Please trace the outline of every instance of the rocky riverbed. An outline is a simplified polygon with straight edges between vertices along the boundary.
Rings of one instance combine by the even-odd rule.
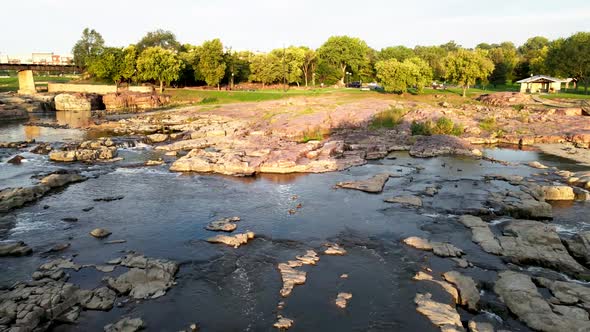
[[[590,211],[589,174],[585,166],[540,152],[478,147],[450,136],[413,138],[401,131],[367,131],[362,122],[388,105],[380,99],[363,105],[353,103],[318,111],[332,115],[332,136],[322,141],[302,142],[298,128],[310,118],[278,113],[275,121],[252,121],[258,113],[239,103],[232,113],[184,110],[154,114],[101,124],[98,128],[77,132],[78,139],[64,141],[72,129],[53,129],[50,144],[41,144],[48,136],[38,135],[35,142],[19,137],[13,125],[12,143],[0,145],[0,238],[0,329],[72,331],[83,330],[134,331],[142,328],[155,331],[299,330],[446,331],[584,331],[589,328],[590,288],[589,224],[586,217]],[[108,138],[97,139],[92,130],[112,133]],[[343,126],[355,109],[356,122]],[[7,163],[19,154],[18,163]]]

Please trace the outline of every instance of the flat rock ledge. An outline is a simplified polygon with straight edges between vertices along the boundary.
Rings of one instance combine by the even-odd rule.
[[[432,251],[436,255],[442,257],[461,257],[464,253],[462,250],[449,243],[437,242],[431,241],[418,237],[408,237],[402,241],[407,245],[420,250],[428,251]]]
[[[412,157],[423,158],[427,158],[445,155],[461,155],[480,158],[482,156],[482,152],[474,147],[466,141],[454,136],[444,135],[435,135],[431,136],[423,136],[418,138],[416,142],[412,147],[409,152]]]
[[[109,324],[104,327],[104,332],[135,332],[141,330],[146,327],[144,321],[140,318],[129,318],[127,317],[120,320],[113,324]]]
[[[7,242],[0,242],[0,257],[7,256],[25,256],[30,254],[34,251],[22,241],[11,241]]]
[[[232,247],[237,248],[242,245],[255,238],[254,232],[246,232],[248,233],[237,234],[232,236],[224,235],[217,235],[213,237],[207,239],[207,242],[212,243],[220,243],[225,244]]]
[[[387,173],[381,173],[383,174],[378,174],[368,179],[355,181],[337,182],[336,186],[340,188],[358,190],[370,193],[379,193],[383,191],[384,186],[388,180],[392,175]]]
[[[429,292],[424,294],[416,294],[414,301],[417,306],[417,311],[425,316],[435,325],[439,327],[441,331],[450,332],[456,331],[457,332],[464,332],[465,330],[462,325],[460,316],[456,309],[452,306],[447,304],[437,302],[431,299],[432,296]]]

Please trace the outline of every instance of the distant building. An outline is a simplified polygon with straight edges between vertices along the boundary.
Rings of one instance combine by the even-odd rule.
[[[552,77],[543,75],[537,75],[515,82],[520,84],[520,92],[525,93],[537,93],[541,92],[550,93],[555,93],[560,91],[562,83],[567,83],[567,80]]]
[[[0,54],[0,63],[23,64],[41,64],[62,65],[73,64],[73,59],[71,55],[59,55],[52,52],[38,52],[28,55],[10,55]]]

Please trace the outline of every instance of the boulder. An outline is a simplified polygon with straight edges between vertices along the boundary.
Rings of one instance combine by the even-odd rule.
[[[69,174],[52,174],[42,178],[40,182],[45,185],[51,188],[55,188],[62,187],[68,184],[78,182],[85,181],[87,178],[81,175],[74,173]]]
[[[236,222],[240,221],[240,217],[228,217],[230,218],[225,218],[211,222],[206,227],[207,230],[214,231],[219,231],[230,232],[234,231],[237,227]]]
[[[290,328],[293,324],[293,320],[279,315],[277,318],[278,318],[277,322],[274,323],[273,326],[278,329],[281,330],[285,330]]]
[[[460,316],[455,308],[447,304],[437,302],[431,299],[431,293],[427,293],[425,294],[416,294],[415,299],[414,300],[417,306],[417,311],[425,316],[435,325],[443,331],[449,332],[454,331],[465,331],[462,325]]]
[[[520,191],[508,191],[504,193],[491,193],[488,199],[487,203],[494,211],[498,215],[507,215],[514,218],[527,219],[552,219],[552,208],[550,204],[545,202],[536,200],[531,194]]]
[[[476,311],[477,309],[477,305],[480,299],[479,292],[473,279],[458,272],[454,271],[450,271],[443,274],[444,279],[450,283],[456,286],[459,292],[460,300],[460,304],[468,307],[469,310]]]
[[[324,254],[329,255],[344,255],[348,252],[346,250],[339,245],[334,243],[325,244],[325,246],[327,246],[327,248],[324,252]]]
[[[118,112],[122,111],[131,112],[137,112],[160,107],[167,105],[170,101],[170,96],[166,95],[151,93],[143,93],[127,91],[122,92],[112,93],[105,94],[102,99],[107,112]]]
[[[112,290],[106,287],[102,287],[91,291],[89,290],[84,290],[80,292],[80,303],[83,308],[91,310],[100,310],[107,311],[113,308],[116,297],[116,293]]]
[[[560,201],[564,200],[571,201],[576,199],[576,196],[572,187],[564,185],[555,185],[551,186],[540,186],[544,193],[545,200],[550,201]]]
[[[424,239],[417,237],[410,237],[403,240],[404,243],[408,245],[417,249],[428,251],[432,251],[435,255],[443,257],[461,257],[464,253],[462,250],[449,243],[435,242]]]
[[[145,324],[141,318],[129,318],[127,317],[120,320],[113,324],[109,324],[104,327],[104,332],[135,332],[145,328]]]
[[[352,294],[350,293],[340,292],[342,293],[338,293],[335,303],[338,307],[343,309],[347,307],[348,301],[352,298]]]
[[[12,209],[21,207],[27,203],[32,202],[37,200],[46,194],[51,188],[47,186],[43,185],[36,185],[36,186],[13,188],[7,188],[0,191],[0,212],[6,212]]]
[[[120,259],[118,263],[123,266],[130,267],[129,271],[115,278],[109,277],[105,279],[109,286],[117,292],[123,294],[128,294],[133,298],[137,299],[156,298],[165,295],[166,291],[174,284],[174,277],[178,270],[178,264],[171,261],[150,258],[137,254],[130,254]]]
[[[8,107],[4,105],[0,105],[0,122],[5,121],[26,120],[29,118],[29,114],[26,109],[22,108],[10,107]]]
[[[481,218],[469,215],[465,215],[460,217],[460,222],[465,226],[471,229],[472,235],[472,241],[480,245],[484,251],[494,254],[498,255],[502,253],[502,248],[487,224]]]
[[[590,231],[584,231],[576,234],[570,239],[564,239],[564,243],[566,246],[569,252],[577,261],[583,263],[586,267],[590,267]]]
[[[278,266],[282,279],[283,285],[280,291],[280,296],[286,297],[290,295],[295,285],[300,285],[305,283],[306,279],[306,272],[297,270],[290,266],[286,263],[280,263]]]
[[[233,236],[222,235],[218,235],[207,239],[207,242],[214,243],[222,243],[232,247],[237,248],[241,245],[245,244],[256,236],[253,232],[248,232],[246,233],[233,235]]]
[[[91,231],[90,234],[91,235],[96,238],[103,238],[107,237],[112,234],[111,232],[105,229],[101,228],[96,228]]]
[[[384,172],[383,174],[378,174],[368,179],[364,180],[354,181],[338,182],[335,186],[346,189],[353,189],[362,191],[370,193],[380,193],[383,189],[385,184],[392,175]]]
[[[511,220],[504,225],[503,232],[504,236],[500,236],[498,239],[502,249],[502,255],[508,258],[514,263],[522,265],[536,265],[549,268],[575,277],[590,278],[590,273],[572,257],[564,246],[556,231],[554,226],[535,221],[527,220]]]
[[[56,95],[54,100],[55,106],[56,111],[88,111],[97,110],[101,109],[103,105],[101,96],[97,94],[73,93],[63,93]]]
[[[23,256],[31,254],[33,250],[22,241],[11,241],[7,242],[0,242],[0,257],[5,256]]]
[[[555,310],[559,313],[554,312],[551,305],[547,302],[539,292],[529,276],[524,274],[511,271],[504,271],[499,274],[499,277],[494,286],[494,290],[499,297],[517,317],[532,329],[545,332],[580,331],[586,331],[590,330],[590,322],[587,317],[582,317],[570,311],[560,310]]]
[[[407,195],[403,196],[398,196],[384,199],[385,202],[390,203],[397,203],[402,205],[418,207],[422,207],[422,200],[420,197],[412,195]]]

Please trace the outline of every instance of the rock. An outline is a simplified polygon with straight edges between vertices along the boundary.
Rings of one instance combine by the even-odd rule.
[[[53,271],[63,269],[72,269],[76,271],[80,270],[81,266],[78,265],[73,262],[71,258],[67,259],[63,259],[59,258],[41,265],[39,268],[40,271]]]
[[[340,182],[335,185],[338,187],[348,189],[353,189],[371,193],[380,193],[383,189],[385,184],[392,175],[385,173],[383,174],[378,174],[367,180],[354,181]]]
[[[48,279],[57,280],[65,279],[67,276],[64,271],[65,270],[59,269],[55,270],[39,271],[35,271],[32,275],[32,279],[35,280],[40,280],[50,278]]]
[[[576,234],[570,239],[565,239],[563,241],[567,248],[569,252],[575,259],[583,264],[588,267],[590,267],[590,231],[584,231]]]
[[[410,237],[403,240],[404,243],[408,245],[417,249],[428,251],[432,251],[435,255],[443,257],[459,257],[464,254],[462,250],[448,243],[437,242],[433,242],[417,237]]]
[[[296,270],[287,264],[285,263],[280,263],[278,266],[279,271],[280,271],[283,284],[283,288],[279,291],[281,296],[286,297],[290,295],[295,285],[300,285],[305,283],[306,279],[306,272],[302,271]]]
[[[502,255],[509,258],[513,263],[524,265],[528,265],[532,264],[553,269],[575,277],[590,278],[588,271],[571,257],[559,238],[554,226],[528,220],[511,220],[504,225],[503,232],[504,236],[499,237],[499,241],[502,248]]]
[[[425,281],[430,281],[436,283],[442,287],[452,298],[455,304],[456,304],[460,303],[460,299],[458,290],[451,284],[445,281],[436,280],[430,275],[424,272],[420,271],[413,277],[414,280]]]
[[[60,219],[65,222],[77,222],[78,220],[78,218],[72,217],[67,217]]]
[[[422,158],[426,158],[444,155],[462,155],[474,157],[481,157],[482,155],[481,151],[477,150],[467,142],[458,137],[445,135],[434,135],[432,136],[425,136],[419,137],[408,153],[413,157]]]
[[[472,320],[470,320],[468,324],[469,330],[471,332],[495,332],[494,326],[490,323],[484,322],[479,322]]]
[[[348,299],[349,301],[352,297],[352,295],[351,293],[347,293],[341,292],[340,294],[339,292],[335,301],[335,304],[339,307],[343,309],[347,307]]]
[[[145,165],[148,166],[158,166],[164,164],[164,161],[160,159],[161,160],[150,160],[146,161]]]
[[[237,248],[241,245],[246,243],[250,240],[254,238],[255,234],[252,232],[248,232],[246,233],[233,235],[233,236],[222,235],[218,235],[207,239],[207,242],[214,243],[221,243]]]
[[[141,318],[124,318],[113,324],[109,324],[104,327],[104,332],[135,332],[140,330],[144,328],[145,324]]]
[[[540,277],[536,279],[536,283],[540,284],[541,286],[549,289],[551,293],[561,304],[572,305],[579,305],[588,310],[590,310],[590,287],[575,282],[557,281]]]
[[[98,310],[107,311],[113,308],[116,297],[116,293],[110,289],[106,287],[102,287],[91,291],[88,290],[80,292],[80,303],[83,308],[91,310]]]
[[[396,203],[409,206],[422,207],[422,200],[420,197],[412,195],[406,195],[404,196],[398,196],[384,199],[385,202],[392,203]]]
[[[115,278],[109,277],[105,279],[110,287],[119,293],[124,294],[128,293],[133,298],[137,299],[156,298],[165,295],[166,291],[174,284],[174,277],[178,270],[178,264],[170,261],[150,258],[140,255],[134,254],[130,254],[121,259],[120,264],[130,268],[129,271]]]
[[[68,243],[63,243],[61,244],[57,244],[50,248],[49,250],[45,251],[46,255],[48,253],[52,253],[59,252],[63,251],[70,247],[70,244]]]
[[[157,108],[166,105],[170,102],[170,96],[162,94],[146,93],[127,91],[111,93],[103,95],[103,100],[107,112],[112,113],[117,113],[122,111],[129,112],[137,112]]]
[[[240,217],[228,217],[230,218],[225,218],[211,222],[206,227],[207,230],[216,231],[232,232],[233,231],[237,228],[236,222],[240,221]]]
[[[324,245],[328,247],[324,252],[325,254],[330,255],[344,255],[347,253],[346,250],[337,244],[333,243],[334,244],[326,244]]]
[[[487,204],[491,206],[495,213],[499,215],[507,215],[514,218],[525,219],[552,219],[552,208],[550,204],[536,200],[534,197],[527,193],[523,192],[515,192],[509,191],[504,194],[498,193],[494,193],[490,194]]]
[[[87,212],[88,212],[94,209],[94,207],[85,207],[87,208],[83,208],[82,211]]]
[[[441,328],[441,331],[464,331],[459,314],[458,313],[455,308],[450,305],[432,301],[430,292],[425,294],[417,294],[414,300],[417,305],[417,311],[425,316],[435,325]]]
[[[25,158],[20,155],[16,155],[6,162],[15,165],[20,165],[23,160],[25,160]]]
[[[102,104],[102,97],[96,94],[72,93],[62,93],[55,96],[54,101],[55,105],[55,109],[59,111],[88,111],[97,110],[101,108]]]
[[[111,232],[105,229],[100,228],[96,228],[90,232],[90,236],[91,235],[96,238],[104,238],[112,234]]]
[[[11,188],[7,188],[0,191],[0,212],[6,212],[12,209],[21,207],[27,203],[32,202],[37,200],[46,194],[51,189],[47,186],[43,185],[38,185],[34,186],[28,187]]]
[[[566,200],[575,200],[576,196],[572,187],[563,185],[557,186],[541,186],[544,193],[545,200],[549,201]]]
[[[83,176],[78,174],[73,173],[71,174],[52,174],[42,178],[40,182],[45,185],[51,188],[63,187],[64,186],[71,183],[79,182],[87,180],[87,178]]]
[[[320,259],[315,251],[311,250],[307,250],[305,254],[302,256],[296,256],[296,259],[302,263],[302,264],[309,265],[316,265],[317,263]]]
[[[6,121],[25,120],[29,118],[29,114],[26,109],[18,108],[6,108],[5,106],[1,105],[0,106],[0,121]]]
[[[273,326],[279,329],[288,329],[292,326],[293,322],[293,320],[285,317],[279,316],[277,322],[274,323]]]
[[[529,162],[527,165],[530,167],[538,169],[547,169],[548,167],[544,165],[537,161],[531,161],[533,162]]]
[[[93,201],[98,202],[109,202],[117,200],[120,200],[124,198],[123,194],[118,196],[110,196],[99,198],[93,199]]]
[[[147,137],[151,143],[159,143],[163,142],[167,140],[169,136],[166,134],[150,134],[152,135],[147,135]]]
[[[467,259],[459,258],[452,258],[452,260],[456,263],[458,267],[462,268],[466,268],[471,266],[473,265],[466,260]]]
[[[539,292],[529,276],[519,273],[511,271],[503,271],[499,275],[494,287],[494,291],[499,295],[501,299],[516,316],[531,328],[539,331],[550,332],[575,331],[583,331],[590,330],[590,321],[586,318],[581,318],[576,314],[572,315],[565,311],[560,311],[559,314],[555,313],[550,305]]]
[[[460,222],[465,226],[471,229],[472,233],[472,241],[480,245],[484,251],[498,255],[502,253],[502,249],[498,241],[494,236],[487,223],[484,222],[481,218],[469,215],[465,215],[460,217]]]
[[[472,278],[455,271],[450,271],[443,274],[444,279],[457,287],[460,297],[460,304],[468,307],[469,310],[476,311],[477,309],[477,305],[480,299],[480,295],[475,283]]]
[[[0,257],[7,256],[23,256],[31,254],[34,251],[22,241],[15,242],[0,242]]]
[[[575,197],[575,200],[580,201],[589,201],[590,199],[590,191],[581,188],[575,187],[573,189]]]
[[[438,189],[434,187],[429,187],[425,188],[424,194],[428,196],[432,197],[438,193]]]
[[[114,161],[117,159],[113,159],[117,156],[117,148],[114,143],[110,138],[101,138],[95,140],[85,141],[76,146],[68,146],[63,150],[54,150],[49,153],[49,159],[53,161],[66,162],[71,162],[75,161],[84,162],[107,161]]]

